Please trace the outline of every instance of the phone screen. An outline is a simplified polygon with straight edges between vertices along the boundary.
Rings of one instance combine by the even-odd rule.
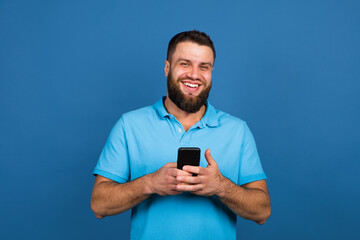
[[[178,153],[177,166],[178,169],[182,169],[184,165],[186,165],[199,166],[200,160],[200,152],[201,152],[200,148],[196,147],[182,147],[178,149]]]

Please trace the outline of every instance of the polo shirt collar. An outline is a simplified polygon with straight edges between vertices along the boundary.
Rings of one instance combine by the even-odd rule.
[[[216,113],[216,109],[207,101],[207,108],[205,113],[203,117],[199,122],[199,127],[201,128],[207,125],[211,127],[215,127],[219,125],[219,121]],[[153,105],[159,116],[163,119],[172,115],[168,113],[164,106],[163,102],[166,97],[163,97]]]
[[[205,114],[201,120],[199,121],[201,122],[205,125],[207,125],[211,127],[215,127],[219,125],[219,120],[217,115],[216,110],[210,103],[211,102],[207,101],[207,108]]]

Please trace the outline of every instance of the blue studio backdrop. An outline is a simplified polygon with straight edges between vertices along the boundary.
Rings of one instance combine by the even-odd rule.
[[[92,171],[112,127],[121,115],[128,111],[152,104],[166,93],[166,79],[163,71],[167,45],[171,37],[181,31],[196,29],[206,32],[213,38],[217,52],[210,101],[215,107],[247,121],[255,137],[263,166],[268,176],[268,182],[272,203],[272,214],[267,223],[261,226],[238,217],[237,239],[360,239],[358,225],[360,195],[358,174],[360,170],[360,93],[360,1],[306,1],[281,0],[269,1],[43,1],[0,0],[0,176],[0,239],[129,239],[130,212],[98,220],[90,210],[90,199],[94,178]]]

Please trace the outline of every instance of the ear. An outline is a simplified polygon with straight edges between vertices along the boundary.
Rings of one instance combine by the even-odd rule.
[[[164,67],[165,76],[168,77],[168,74],[170,70],[170,64],[168,60],[165,60],[165,69]]]

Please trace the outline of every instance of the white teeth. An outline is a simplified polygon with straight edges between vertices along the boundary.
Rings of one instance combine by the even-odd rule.
[[[183,84],[189,87],[194,88],[195,88],[199,86],[200,85],[196,84],[185,83]]]

